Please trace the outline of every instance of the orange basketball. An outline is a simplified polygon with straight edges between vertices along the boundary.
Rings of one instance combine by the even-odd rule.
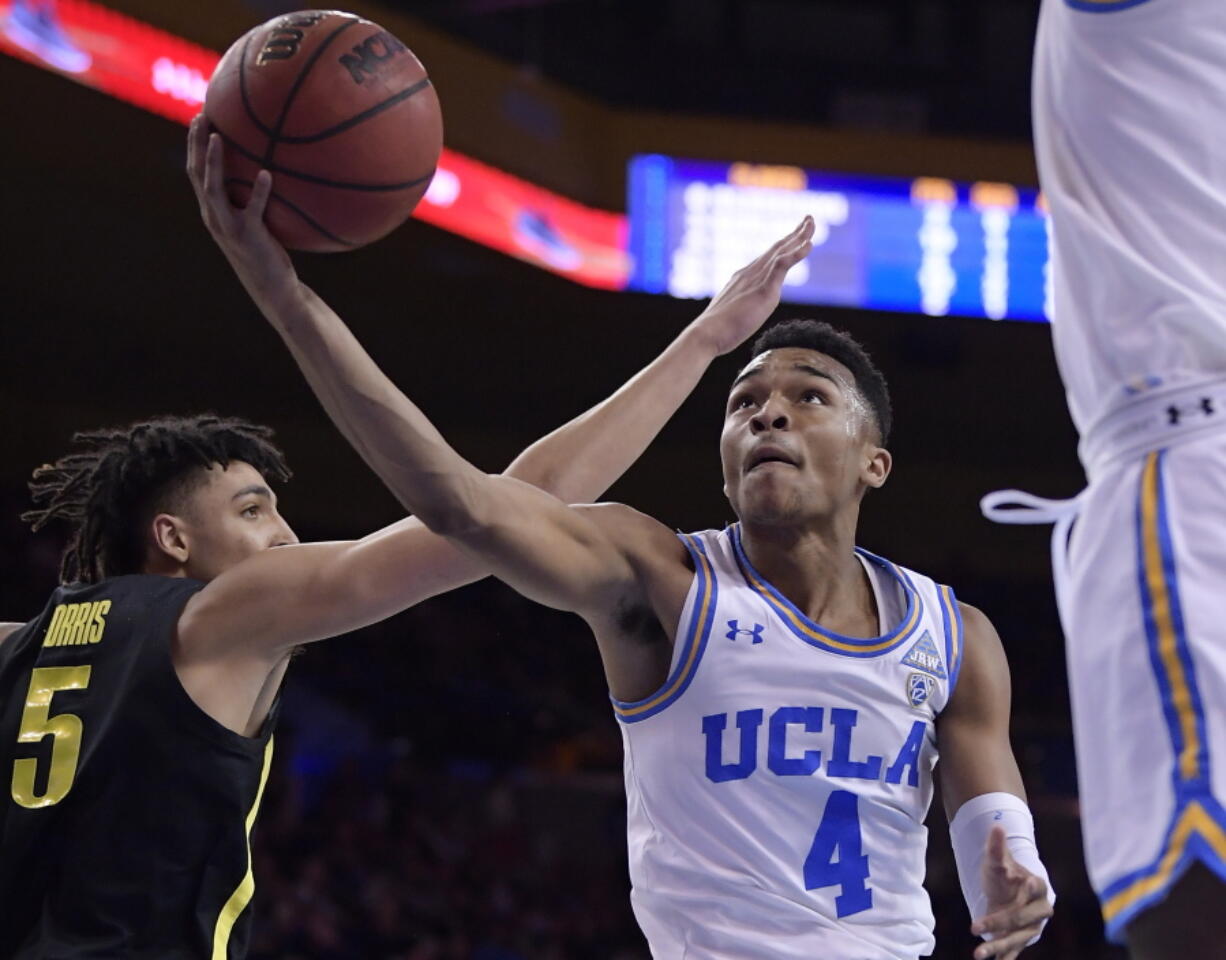
[[[436,167],[442,144],[442,119],[437,97],[423,66],[404,43],[376,24],[347,12],[310,10],[279,16],[248,32],[228,49],[211,77],[204,108],[207,119],[224,140],[227,190],[234,203],[245,205],[258,170],[266,167],[274,177],[265,219],[272,233],[290,249],[322,252],[353,249],[385,236],[408,217],[427,188]]]

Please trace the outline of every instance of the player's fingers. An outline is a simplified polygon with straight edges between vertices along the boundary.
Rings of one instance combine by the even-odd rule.
[[[1001,960],[1010,960],[1018,954],[1032,938],[1041,933],[1038,924],[1014,931],[982,944],[976,948],[973,955],[976,960],[986,960],[986,958],[1001,958]]]
[[[1007,876],[1010,868],[1015,862],[1008,850],[1005,831],[1001,826],[995,826],[989,833],[986,844],[984,864],[985,868],[1000,876]]]
[[[1033,878],[1026,886],[1027,900],[1019,910],[1018,915],[1019,923],[1027,925],[1039,923],[1052,916],[1054,912],[1052,903],[1047,899],[1047,885],[1039,878]]]
[[[764,285],[776,292],[783,282],[787,273],[807,255],[811,248],[807,247],[798,247],[781,252],[776,256],[770,265],[769,270],[764,279]]]
[[[773,272],[778,256],[797,240],[811,224],[811,217],[806,216],[794,229],[774,243],[756,259],[743,269],[759,278],[764,278]]]
[[[809,255],[813,248],[813,230],[811,220],[807,228],[803,230],[794,238],[792,243],[780,252],[779,258],[789,269]]]
[[[267,170],[262,168],[256,176],[249,200],[245,209],[245,214],[249,219],[262,220],[272,190],[272,174]]]
[[[995,826],[990,831],[987,842],[988,852],[993,860],[999,862],[1003,862],[1007,851],[1006,835],[1004,829],[999,826]]]
[[[191,122],[187,139],[187,157],[186,170],[194,186],[197,180],[197,170],[199,163],[199,149],[200,131],[202,114],[198,114]]]
[[[813,221],[811,216],[806,215],[794,229],[774,244],[769,252],[777,256],[788,253],[804,243],[813,234]]]
[[[998,937],[1007,935],[1017,929],[1034,927],[1052,915],[1052,906],[1045,898],[1045,888],[1038,897],[1033,897],[1028,889],[1024,894],[1024,899],[1018,899],[1008,907],[981,917],[972,924],[972,932],[977,935],[988,933]]]
[[[1048,888],[1047,884],[1041,876],[1029,875],[1026,880],[1024,886],[1024,894],[1027,900],[1031,903],[1041,903],[1047,906],[1049,911],[1051,906],[1048,902],[1047,898]]]
[[[223,180],[224,176],[224,166],[221,136],[215,133],[210,133],[208,137],[205,161],[204,180],[205,195],[210,204],[216,208],[220,206],[224,200]]]
[[[194,190],[202,205],[204,201],[205,166],[207,155],[209,128],[207,119],[201,114],[194,119],[188,140],[188,174]]]

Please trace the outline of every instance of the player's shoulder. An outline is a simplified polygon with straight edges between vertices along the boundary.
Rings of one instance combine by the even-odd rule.
[[[999,645],[1000,641],[996,629],[987,614],[977,607],[957,599],[956,604],[963,626],[968,645],[973,642],[981,645],[992,643]]]
[[[674,531],[655,517],[622,503],[612,502],[603,502],[574,507],[598,527],[628,555],[645,560],[670,559],[686,560],[687,550]]]
[[[614,531],[625,531],[633,535],[652,535],[661,532],[673,536],[672,532],[662,522],[648,514],[622,503],[616,502],[601,502],[589,504],[576,505],[572,507],[603,529]]]
[[[0,646],[13,634],[24,626],[24,623],[4,622],[0,622]]]
[[[165,609],[177,609],[204,586],[203,582],[188,578],[156,574],[134,573],[105,578],[96,582],[71,584],[61,588],[58,599],[66,603],[81,603],[105,601],[131,609],[139,608],[144,616]]]
[[[963,625],[964,651],[962,657],[962,667],[963,679],[971,678],[971,685],[982,684],[986,675],[1009,678],[1009,666],[1003,643],[993,623],[983,611],[972,605],[957,600],[957,606]],[[959,687],[966,685],[960,682]]]

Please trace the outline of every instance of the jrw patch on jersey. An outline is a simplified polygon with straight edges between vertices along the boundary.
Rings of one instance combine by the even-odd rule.
[[[903,658],[901,663],[923,671],[943,680],[948,678],[942,658],[929,631],[925,630],[920,637]]]

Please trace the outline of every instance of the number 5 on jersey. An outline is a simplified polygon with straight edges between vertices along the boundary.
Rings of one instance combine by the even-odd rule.
[[[38,760],[31,758],[18,758],[14,764],[11,791],[13,800],[22,807],[33,809],[54,805],[64,799],[71,789],[77,768],[81,746],[83,726],[79,717],[69,713],[50,715],[51,700],[58,691],[85,690],[90,680],[91,665],[68,667],[46,667],[33,669],[18,736],[18,743],[37,743],[50,734],[54,739],[45,793],[35,793]]]
[[[840,893],[835,899],[836,915],[841,918],[872,908],[872,891],[866,887],[865,881],[870,875],[868,856],[863,854],[857,795],[849,791],[835,790],[829,796],[822,818],[803,868],[805,888],[809,890],[835,885],[840,886]]]

